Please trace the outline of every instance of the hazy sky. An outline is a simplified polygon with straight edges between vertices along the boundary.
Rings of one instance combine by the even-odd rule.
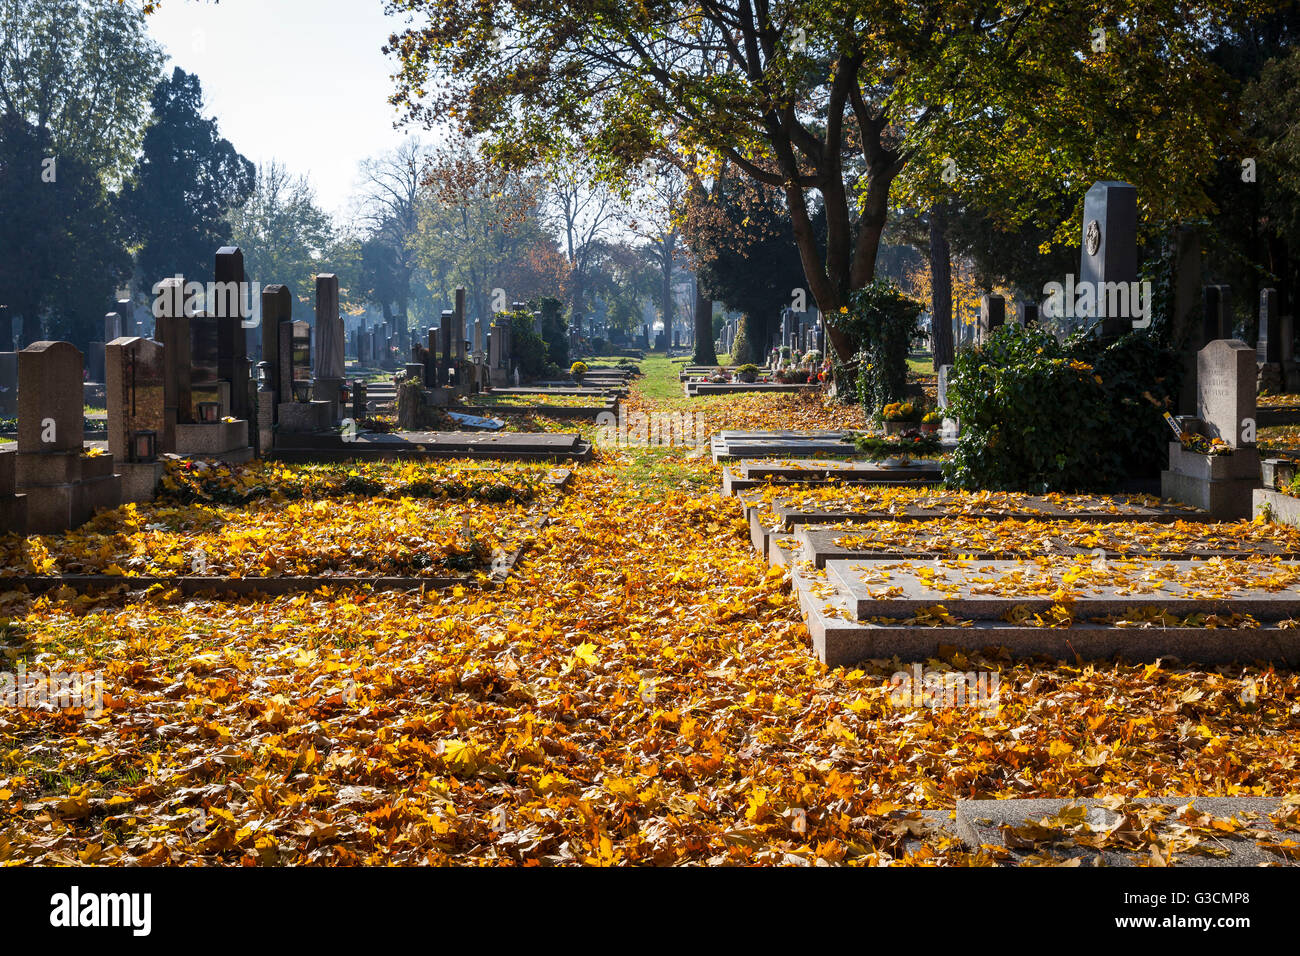
[[[256,163],[276,158],[297,174],[309,174],[322,209],[343,213],[356,179],[359,160],[391,150],[407,133],[392,129],[396,111],[386,100],[393,90],[391,60],[380,51],[390,34],[402,28],[402,19],[384,17],[382,0],[222,0],[218,5],[200,0],[165,0],[161,10],[148,17],[151,34],[161,43],[175,65],[200,76],[208,115],[216,116],[222,134],[244,155]],[[413,129],[428,141],[431,133]]]

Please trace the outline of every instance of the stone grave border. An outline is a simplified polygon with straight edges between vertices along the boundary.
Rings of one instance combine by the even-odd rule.
[[[481,586],[477,574],[450,576],[418,577],[361,575],[250,577],[183,575],[152,577],[135,577],[107,575],[22,576],[0,577],[0,590],[25,590],[31,594],[42,594],[68,587],[79,593],[112,591],[124,588],[128,594],[157,586],[167,589],[178,589],[187,596],[211,593],[244,596],[258,595],[277,596],[312,592],[321,588],[355,589],[368,587],[376,591],[419,591]],[[565,469],[545,479],[554,497],[542,515],[527,530],[528,538],[507,556],[505,564],[482,585],[485,589],[500,587],[508,581],[518,562],[528,551],[537,536],[551,522],[551,515],[571,483],[573,472]]]

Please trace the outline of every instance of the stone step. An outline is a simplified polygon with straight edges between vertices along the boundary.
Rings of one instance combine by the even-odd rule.
[[[828,560],[825,565],[826,579],[846,600],[847,607],[859,621],[874,617],[909,618],[938,604],[957,618],[997,622],[1018,607],[1044,616],[1062,602],[1061,593],[1072,596],[1071,607],[1076,621],[1124,614],[1135,608],[1155,607],[1182,618],[1192,614],[1249,615],[1263,622],[1300,618],[1300,567],[1279,568],[1276,562],[1236,558],[1209,562],[1107,561],[1102,569],[1089,561],[1064,558],[1035,561],[897,561]],[[1223,583],[1230,580],[1233,587],[1224,590]]]
[[[1079,845],[1075,837],[1084,823],[1092,831],[1105,831],[1120,822],[1120,815],[1097,799],[1024,798],[1000,800],[957,800],[955,811],[955,834],[969,849],[992,848],[1006,865],[1019,865],[1032,856],[1048,855],[1061,860],[1079,859],[1085,866],[1149,866],[1153,862],[1149,845],[1140,839],[1131,849],[1117,844],[1099,849]],[[1233,867],[1271,865],[1296,865],[1293,855],[1267,849],[1295,839],[1295,834],[1268,819],[1284,804],[1281,798],[1253,797],[1161,796],[1128,799],[1123,806],[1143,813],[1150,807],[1166,811],[1164,822],[1151,824],[1157,834],[1174,834],[1180,809],[1189,805],[1199,814],[1219,819],[1235,818],[1242,827],[1234,833],[1231,827],[1216,829],[1213,836],[1167,861],[1170,865],[1196,867]],[[1141,913],[1161,918],[1167,914],[1146,906]],[[1085,812],[1077,816],[1070,812],[1082,808]]]
[[[907,624],[886,625],[858,622],[845,596],[829,584],[824,574],[796,564],[791,570],[792,583],[803,614],[815,656],[830,667],[850,666],[866,660],[923,661],[941,656],[952,648],[1000,654],[1003,649],[1014,658],[1037,657],[1069,661],[1123,659],[1134,662],[1166,661],[1199,664],[1269,661],[1289,665],[1300,663],[1300,630],[1264,623],[1255,628],[1159,627],[1132,628],[1081,622],[1068,627],[1033,627],[994,621],[975,621],[970,626]]]

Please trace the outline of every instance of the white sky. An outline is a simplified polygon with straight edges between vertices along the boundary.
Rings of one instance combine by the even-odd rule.
[[[413,128],[409,132],[392,129],[397,110],[386,102],[394,87],[390,78],[394,61],[380,52],[389,35],[402,29],[402,19],[384,17],[382,0],[222,0],[218,5],[202,0],[165,0],[161,9],[148,18],[150,32],[171,58],[167,71],[176,66],[199,76],[205,96],[205,114],[216,117],[222,135],[254,163],[278,159],[294,174],[307,174],[316,189],[318,204],[329,213],[343,214],[357,179],[358,162],[391,150],[408,134],[435,141],[433,133]]]

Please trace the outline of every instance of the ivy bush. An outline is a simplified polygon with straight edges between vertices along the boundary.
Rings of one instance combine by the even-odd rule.
[[[876,413],[887,404],[905,398],[908,353],[921,334],[919,319],[922,309],[919,303],[905,296],[892,281],[878,279],[852,293],[847,311],[826,316],[832,324],[847,335],[857,348],[857,386],[859,399],[869,413]]]
[[[1180,369],[1175,353],[1150,336],[1136,331],[1112,342],[1103,342],[1094,335],[1080,335],[1062,343],[1042,328],[1007,325],[997,329],[984,345],[959,352],[949,382],[950,415],[960,420],[962,431],[951,461],[944,465],[947,482],[960,488],[1031,492],[1111,490],[1126,478],[1154,476],[1167,458],[1167,427],[1161,414],[1178,392]]]

